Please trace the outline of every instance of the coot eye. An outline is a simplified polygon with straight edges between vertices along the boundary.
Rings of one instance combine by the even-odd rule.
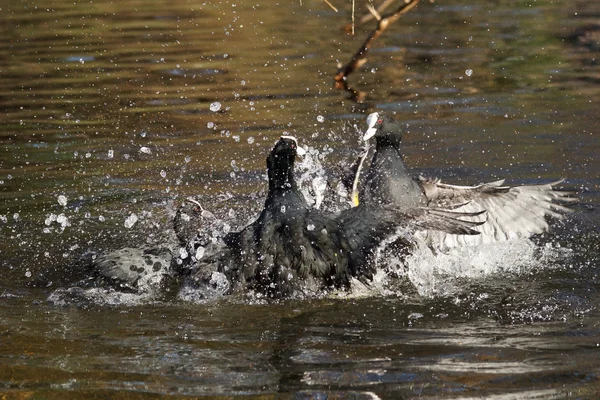
[[[378,122],[380,124],[384,121],[381,119],[379,119]]]

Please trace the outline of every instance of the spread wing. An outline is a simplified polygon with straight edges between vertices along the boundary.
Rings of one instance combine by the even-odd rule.
[[[345,210],[336,217],[339,228],[346,242],[346,248],[349,254],[349,267],[354,275],[364,275],[369,276],[368,265],[368,259],[371,250],[379,246],[382,240],[394,236],[401,238],[410,238],[417,232],[425,230],[439,230],[459,236],[466,235],[480,235],[474,228],[482,224],[483,222],[467,220],[467,218],[475,218],[486,211],[467,212],[423,207],[401,212],[396,210],[391,206],[380,207],[372,205],[361,204],[356,207]],[[412,245],[410,240],[404,240],[407,248]]]
[[[442,249],[466,245],[473,245],[503,241],[518,238],[525,238],[545,232],[550,228],[546,217],[561,219],[572,210],[566,206],[578,200],[572,197],[573,192],[555,190],[554,186],[564,182],[561,180],[545,184],[514,186],[504,186],[504,180],[492,182],[474,186],[458,186],[441,183],[441,181],[421,178],[421,184],[429,201],[430,206],[448,207],[452,204],[458,205],[453,211],[462,212],[474,212],[480,210],[486,210],[485,215],[466,217],[471,221],[485,222],[475,229],[482,234],[474,236],[466,236],[450,235],[439,232],[426,232],[424,236],[435,248]]]

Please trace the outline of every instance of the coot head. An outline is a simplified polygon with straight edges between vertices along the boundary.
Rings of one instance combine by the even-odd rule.
[[[201,229],[202,216],[205,212],[200,203],[196,200],[192,198],[186,198],[183,203],[179,207],[173,220],[173,226],[177,237],[181,245],[185,246],[193,239],[194,239]]]
[[[368,128],[363,137],[364,142],[374,137],[378,146],[383,145],[391,145],[395,147],[399,147],[402,139],[402,131],[401,124],[390,117],[378,112],[375,112],[368,115],[367,120],[367,124]]]
[[[269,180],[269,190],[284,189],[295,187],[295,182],[293,176],[294,166],[296,155],[305,155],[305,150],[299,146],[296,138],[289,136],[282,136],[267,157],[267,169]]]

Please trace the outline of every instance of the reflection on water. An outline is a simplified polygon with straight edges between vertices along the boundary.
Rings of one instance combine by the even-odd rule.
[[[510,394],[519,398],[592,398],[600,390],[596,350],[600,341],[598,307],[598,161],[598,1],[467,4],[422,2],[380,37],[364,67],[350,76],[350,84],[368,97],[358,105],[332,86],[337,61],[346,63],[371,27],[360,27],[355,38],[345,36],[340,28],[350,20],[350,4],[335,4],[346,11],[336,14],[319,0],[276,5],[270,2],[125,2],[61,3],[43,2],[2,5],[0,56],[0,142],[0,321],[0,386],[11,395],[49,398],[102,396],[218,395],[366,398],[431,397],[471,397]],[[265,188],[264,157],[276,138],[286,130],[308,145],[329,178],[338,176],[355,150],[364,115],[377,109],[393,113],[406,124],[406,162],[423,174],[441,176],[449,183],[471,183],[506,178],[528,183],[568,177],[568,186],[583,191],[578,213],[552,236],[539,239],[547,251],[541,253],[526,244],[472,254],[415,260],[415,276],[381,292],[275,304],[252,304],[246,298],[202,305],[179,301],[113,307],[84,304],[56,308],[44,302],[50,292],[87,274],[72,264],[86,253],[142,243],[162,243],[173,238],[169,221],[181,197],[197,195],[204,206],[235,228],[245,225],[261,207]]]

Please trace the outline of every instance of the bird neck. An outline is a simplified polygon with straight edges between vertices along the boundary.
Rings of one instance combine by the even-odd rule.
[[[392,133],[377,138],[376,145],[378,151],[388,147],[392,147],[399,151],[400,150],[402,135],[398,133]]]
[[[298,190],[293,176],[293,164],[291,164],[285,168],[276,168],[268,170],[269,180],[269,192],[291,191]]]
[[[408,170],[404,162],[404,157],[401,152],[399,146],[390,145],[389,143],[385,144],[385,145],[378,143],[375,154],[375,158],[374,162],[391,163],[397,169],[408,171]]]
[[[272,210],[272,209],[279,210],[284,206],[288,211],[305,208],[306,204],[305,201],[294,180],[290,168],[290,173],[282,174],[276,174],[269,180],[269,191],[265,203],[265,209]]]

